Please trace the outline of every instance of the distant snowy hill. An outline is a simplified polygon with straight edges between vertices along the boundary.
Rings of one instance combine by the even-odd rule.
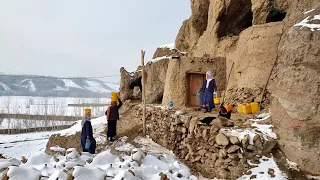
[[[29,75],[21,76],[12,76],[0,75],[0,96],[6,95],[17,96],[49,96],[72,97],[110,97],[110,92],[119,90],[119,85],[102,81],[97,79],[82,78],[70,79],[53,77],[35,76],[27,76]]]

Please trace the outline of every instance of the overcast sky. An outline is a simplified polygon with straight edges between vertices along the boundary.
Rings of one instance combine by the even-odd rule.
[[[59,76],[99,76],[119,74],[119,68],[123,66],[130,70],[135,70],[140,63],[140,48],[147,50],[147,58],[150,59],[156,47],[173,42],[183,21],[191,15],[190,0],[84,0],[0,0],[0,72],[19,74],[33,74]]]

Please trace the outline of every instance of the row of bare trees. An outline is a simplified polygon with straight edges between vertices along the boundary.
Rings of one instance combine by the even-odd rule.
[[[17,129],[22,129],[39,128],[39,131],[46,127],[57,127],[63,125],[69,125],[75,122],[71,121],[67,121],[61,117],[70,116],[75,116],[79,117],[82,116],[84,107],[78,106],[70,107],[69,108],[65,98],[54,98],[44,97],[36,102],[33,98],[28,99],[23,103],[14,102],[13,98],[9,96],[6,97],[4,96],[3,107],[0,114],[8,114],[8,117],[4,119],[0,119],[0,126],[3,130],[4,128],[8,129],[8,133],[10,133],[10,129],[14,130]],[[90,101],[87,99],[81,98],[77,98],[74,103],[77,104],[91,103],[92,104],[100,104],[104,102],[100,98],[96,98]],[[106,107],[93,106],[92,108],[93,116],[98,117],[103,116],[105,111]],[[33,120],[30,115],[40,115],[45,118],[41,120]],[[21,115],[21,114],[29,116],[29,118],[19,119],[14,117],[14,115]],[[4,123],[6,119],[6,127],[3,127],[2,123]]]

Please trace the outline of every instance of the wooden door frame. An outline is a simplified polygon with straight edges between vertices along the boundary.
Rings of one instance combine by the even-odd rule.
[[[197,75],[203,75],[205,78],[206,73],[196,72],[186,72],[186,94],[185,99],[186,97],[185,106],[187,107],[191,107],[190,102],[189,96],[190,90],[190,77],[192,74]]]

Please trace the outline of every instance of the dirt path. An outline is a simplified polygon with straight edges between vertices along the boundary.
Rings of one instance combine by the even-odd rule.
[[[124,136],[128,137],[128,142],[132,142],[137,136],[142,135],[143,122],[140,120],[134,117],[134,111],[129,109],[130,110],[124,110],[120,111],[120,119],[117,123],[117,136],[116,138],[124,137]],[[112,146],[112,143],[107,141],[105,143],[98,145],[97,149],[98,153],[104,150],[108,145],[108,147]],[[107,127],[104,132],[105,134],[107,131]]]

